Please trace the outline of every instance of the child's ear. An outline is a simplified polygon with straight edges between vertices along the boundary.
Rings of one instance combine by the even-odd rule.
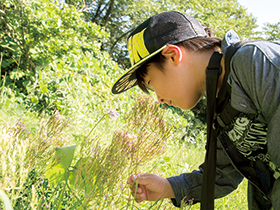
[[[163,49],[162,54],[166,59],[171,61],[172,62],[176,65],[178,65],[182,59],[182,53],[181,48],[176,45],[169,45],[167,46]]]

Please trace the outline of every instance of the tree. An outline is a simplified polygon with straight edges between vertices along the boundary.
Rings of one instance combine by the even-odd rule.
[[[86,20],[93,22],[104,27],[110,34],[110,42],[103,43],[103,49],[110,53],[114,60],[117,61],[120,67],[125,68],[129,67],[128,54],[126,48],[126,39],[129,33],[139,24],[152,15],[160,13],[164,11],[175,10],[183,12],[192,15],[200,20],[204,24],[213,28],[217,36],[223,37],[226,31],[233,29],[239,34],[241,38],[251,38],[254,34],[253,29],[257,27],[255,18],[251,14],[247,14],[245,9],[235,0],[178,0],[180,1],[166,0],[161,1],[155,0],[141,0],[137,1],[129,0],[100,0],[96,1],[88,0],[84,0],[83,3],[71,0],[66,2],[73,4],[84,12]]]
[[[117,65],[112,60],[107,52],[101,50],[101,43],[106,41],[108,34],[101,27],[94,23],[84,21],[82,13],[70,5],[58,3],[53,3],[48,0],[0,0],[0,19],[1,23],[0,28],[1,33],[0,42],[0,55],[1,71],[2,77],[0,83],[0,87],[4,86],[11,89],[26,106],[33,110],[42,112],[46,109],[50,111],[57,109],[65,111],[77,111],[72,107],[77,105],[77,103],[70,103],[69,100],[75,101],[76,100],[85,103],[92,103],[90,99],[93,93],[102,95],[97,99],[101,101],[109,94],[109,86],[112,81],[108,79],[108,71],[112,74],[116,73]],[[97,89],[98,84],[106,85],[106,93],[104,87]]]
[[[279,43],[280,39],[280,20],[279,22],[274,24],[266,23],[264,27],[263,28],[263,33],[265,37],[265,39],[272,41],[278,41]]]
[[[39,1],[10,0],[5,1],[1,0],[0,9],[1,17],[0,15],[1,27],[0,48],[2,57],[1,70],[2,77],[6,74],[6,84],[12,84],[16,83],[16,87],[24,92],[25,88],[31,80],[35,86],[37,70],[47,65],[54,60],[60,58],[68,52],[72,50],[80,50],[84,52],[88,51],[93,52],[100,49],[100,44],[96,41],[106,38],[105,32],[101,30],[100,26],[86,23],[81,17],[82,14],[68,7],[68,5],[58,5],[45,0]]]

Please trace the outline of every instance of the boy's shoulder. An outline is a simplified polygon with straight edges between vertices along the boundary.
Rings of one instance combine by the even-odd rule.
[[[279,68],[280,68],[280,43],[273,42],[269,41],[259,40],[254,40],[247,42],[244,46],[237,51],[234,56],[238,60],[244,60],[244,59],[248,61],[254,57],[252,56],[262,56],[264,55],[267,59],[269,61],[275,66]],[[229,30],[225,35],[222,41],[222,49],[224,54],[226,53],[229,47],[230,46],[235,43],[240,42],[240,39],[238,35],[234,30]]]
[[[265,57],[267,61],[271,62],[274,66],[280,69],[280,45],[279,43],[267,41],[260,40],[250,43],[246,44],[244,47],[239,50],[236,54],[237,57],[247,57],[247,58],[251,55],[253,58],[253,55],[255,59],[251,58],[253,59],[251,60],[256,60],[256,62],[260,62],[261,57]]]
[[[249,42],[237,50],[237,51],[231,59],[231,65],[230,74],[228,78],[228,82],[231,86],[231,103],[234,108],[242,112],[252,114],[257,112],[260,108],[257,102],[256,95],[265,95],[266,87],[270,85],[270,83],[266,83],[266,81],[272,81],[275,76],[280,69],[280,45],[273,42],[265,41],[259,40],[261,41],[257,41]],[[230,45],[232,43],[226,42]],[[259,90],[256,92],[254,91]]]

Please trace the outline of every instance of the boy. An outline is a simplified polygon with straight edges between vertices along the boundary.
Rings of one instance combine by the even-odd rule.
[[[144,92],[148,92],[148,88],[154,90],[159,101],[185,110],[193,108],[204,94],[210,92],[206,77],[206,70],[210,65],[212,58],[218,57],[218,69],[221,70],[217,76],[217,86],[214,95],[217,99],[216,114],[231,107],[229,113],[235,113],[228,123],[223,123],[223,119],[214,121],[217,128],[216,170],[205,169],[205,164],[200,165],[199,170],[166,179],[152,174],[139,174],[130,176],[127,182],[131,187],[133,196],[137,177],[138,183],[135,201],[140,202],[146,200],[156,200],[166,198],[171,198],[174,205],[179,207],[182,199],[191,200],[195,203],[200,202],[204,199],[201,193],[203,182],[203,174],[214,173],[215,183],[215,189],[212,196],[216,198],[222,197],[235,190],[244,177],[248,179],[248,209],[280,209],[280,152],[279,129],[280,115],[280,45],[264,41],[258,41],[246,44],[233,55],[230,62],[230,72],[226,72],[224,57],[226,52],[232,44],[240,41],[235,31],[229,31],[222,40],[213,36],[209,28],[202,26],[195,18],[173,11],[153,16],[137,27],[130,35],[128,39],[128,46],[132,67],[121,76],[113,85],[112,92],[116,94],[123,92],[137,84]],[[228,98],[227,94],[228,86],[231,88]],[[208,164],[214,161],[210,158]]]

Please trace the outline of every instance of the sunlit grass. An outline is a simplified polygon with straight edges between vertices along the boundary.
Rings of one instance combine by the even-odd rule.
[[[182,138],[183,133],[176,130],[176,126],[169,121],[176,132],[170,132],[165,126],[165,122],[151,101],[147,104],[141,102],[141,97],[133,110],[117,118],[111,117],[107,111],[96,120],[96,125],[85,128],[87,132],[83,134],[77,132],[72,121],[56,112],[51,116],[42,116],[38,118],[35,114],[14,106],[7,103],[0,105],[6,108],[0,110],[1,119],[0,123],[1,129],[0,156],[2,165],[0,172],[0,189],[5,192],[15,209],[177,209],[171,203],[167,198],[162,202],[147,202],[137,203],[133,201],[133,197],[126,183],[128,176],[133,173],[154,173],[164,177],[174,176],[197,169],[204,159],[205,149],[203,132],[199,133],[193,128],[187,132],[196,138]],[[57,147],[73,145],[77,145],[74,158],[69,171],[76,171],[69,182],[62,181],[55,185],[51,185],[49,180],[45,177],[46,166],[50,164]],[[246,182],[243,182],[236,191],[225,197],[215,201],[216,209],[247,209],[246,190]],[[196,204],[182,208],[185,209],[199,209],[200,205]],[[92,187],[85,189],[91,185]]]

